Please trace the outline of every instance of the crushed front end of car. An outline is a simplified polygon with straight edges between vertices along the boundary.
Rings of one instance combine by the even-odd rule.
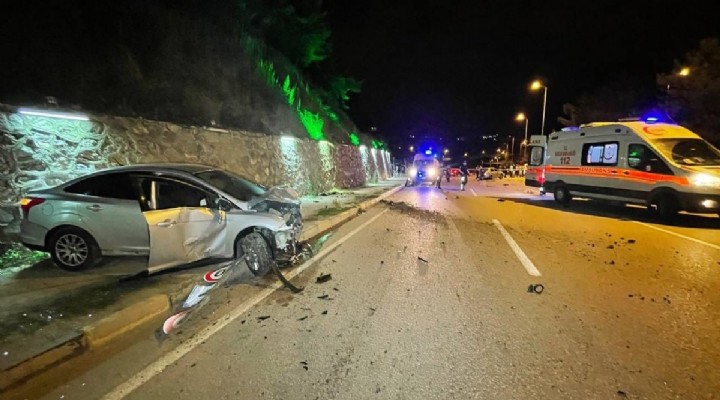
[[[261,197],[254,200],[250,205],[251,209],[258,212],[266,213],[280,217],[286,223],[282,227],[266,234],[274,237],[265,237],[273,247],[273,252],[276,260],[280,263],[291,263],[306,255],[308,247],[300,242],[303,224],[299,196],[293,189],[276,187],[269,190]]]

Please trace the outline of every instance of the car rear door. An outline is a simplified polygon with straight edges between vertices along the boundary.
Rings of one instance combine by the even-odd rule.
[[[118,172],[91,176],[64,188],[64,192],[69,194],[68,200],[76,202],[75,209],[80,218],[80,225],[88,230],[98,243],[104,253],[111,254],[120,252],[145,254],[149,247],[149,240],[148,227],[140,206],[138,192],[132,187],[129,172]]]
[[[141,190],[145,218],[149,227],[150,243],[150,252],[148,264],[148,271],[153,272],[208,258],[224,258],[232,255],[232,246],[227,241],[227,219],[225,213],[216,207],[218,195],[179,179],[159,177],[138,177]]]

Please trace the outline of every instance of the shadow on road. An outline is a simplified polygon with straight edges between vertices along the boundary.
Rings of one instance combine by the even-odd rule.
[[[503,197],[495,197],[500,201],[509,201],[548,209],[552,209],[579,214],[589,215],[602,217],[672,226],[692,228],[713,229],[720,230],[720,218],[714,215],[685,214],[685,213],[678,214],[672,223],[663,223],[644,207],[622,205],[613,203],[594,200],[574,200],[568,207],[564,207],[549,199],[534,199]]]

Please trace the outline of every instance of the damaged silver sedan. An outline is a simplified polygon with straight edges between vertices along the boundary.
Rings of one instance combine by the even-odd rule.
[[[102,256],[147,255],[149,273],[207,259],[244,259],[253,274],[261,276],[270,270],[274,262],[291,261],[300,251],[298,239],[303,226],[298,195],[293,190],[280,188],[267,189],[233,173],[212,167],[188,164],[148,164],[107,169],[52,188],[32,191],[21,202],[22,213],[21,234],[23,243],[30,248],[49,252],[54,262],[64,269],[75,270],[94,266]]]

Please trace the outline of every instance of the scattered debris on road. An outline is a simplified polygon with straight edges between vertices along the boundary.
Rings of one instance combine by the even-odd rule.
[[[544,286],[541,284],[530,284],[528,287],[527,292],[530,293],[541,294],[544,290]]]
[[[623,390],[619,390],[615,393],[620,397],[623,398],[627,398],[627,396],[626,392],[622,391]]]
[[[317,277],[316,282],[317,283],[324,283],[332,279],[332,275],[330,274],[325,274],[321,273],[321,275]]]
[[[299,317],[298,321],[302,321],[308,318],[308,316],[304,316],[300,318]]]
[[[418,255],[417,259],[422,262],[426,263],[430,262],[429,261],[419,256]]]
[[[504,202],[507,200],[503,199],[499,198],[501,199],[497,199],[498,202]]]
[[[614,249],[614,245],[612,244],[610,245],[609,246],[608,244],[607,249]]]
[[[323,315],[327,315],[328,311],[326,310],[325,310],[320,313]]]
[[[362,214],[366,212],[363,208],[358,208],[357,211],[357,215],[358,215]]]
[[[330,295],[324,294],[322,295],[317,297],[318,299],[327,300],[331,300],[333,299],[328,296]]]
[[[629,244],[633,244],[637,242],[636,241],[635,239],[628,239],[627,243]]]
[[[271,317],[269,316],[260,316],[256,318],[260,321],[263,321]]]
[[[306,361],[304,361],[300,362],[300,363],[305,370],[307,371],[309,369],[308,364]]]

